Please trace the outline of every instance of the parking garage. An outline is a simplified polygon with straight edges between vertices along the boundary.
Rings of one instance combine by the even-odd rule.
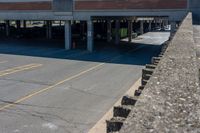
[[[109,45],[116,45],[116,46],[125,44],[125,42],[121,42],[122,39],[128,38],[127,44],[131,43],[132,38],[134,38],[147,32],[156,31],[170,31],[168,17],[128,17],[130,18],[124,17],[93,17],[91,22],[91,24],[85,21],[52,21],[48,20],[48,21],[13,20],[1,21],[0,25],[1,39],[12,39],[19,40],[34,41],[38,40],[49,42],[47,41],[58,42],[56,46],[67,50],[72,49],[85,49],[89,51],[92,51],[97,48],[103,47]],[[90,25],[90,27],[87,26]]]
[[[90,2],[85,0],[83,1],[75,0],[77,1],[67,0],[47,0],[43,1],[38,0],[24,1],[25,0],[10,1],[0,0],[0,20],[1,18],[0,31],[2,34],[1,38],[5,38],[26,39],[31,41],[31,39],[51,41],[51,40],[58,41],[60,47],[67,50],[72,49],[85,49],[91,52],[100,46],[105,45],[119,45],[121,40],[127,38],[130,44],[131,39],[149,31],[154,31],[175,29],[175,27],[184,16],[186,11],[182,9],[188,9],[187,0],[179,1],[175,1],[171,0],[164,6],[161,1],[153,1],[149,3],[145,0],[135,1],[131,0],[125,3],[115,2],[96,1]],[[154,10],[152,13],[145,9],[147,9]],[[122,12],[120,9],[126,9]],[[169,24],[172,27],[169,29]]]
[[[141,76],[141,72],[145,64],[151,63],[151,58],[159,53],[162,44],[169,39],[169,31],[173,34],[180,21],[186,13],[187,5],[185,0],[180,1],[170,0],[166,3],[162,4],[162,0],[130,0],[126,1],[104,0],[93,1],[81,0],[14,0],[0,0],[0,30],[1,34],[0,39],[0,122],[0,130],[5,133],[16,132],[24,132],[63,133],[70,132],[77,133],[84,132],[89,132],[104,115],[124,94],[132,85],[136,83]],[[105,128],[101,128],[101,133],[106,133]],[[103,124],[106,124],[104,119]]]

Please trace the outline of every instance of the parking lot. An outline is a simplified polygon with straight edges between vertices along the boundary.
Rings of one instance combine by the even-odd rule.
[[[134,43],[124,46],[120,46],[108,45],[91,53],[84,50],[73,50],[67,51],[59,47],[61,42],[52,42],[44,41],[40,42],[36,41],[16,40],[1,40],[0,43],[0,132],[5,133],[85,133],[95,125],[95,124],[112,106],[141,76],[141,71],[145,64],[150,62],[152,56],[157,55],[160,49],[160,45],[169,38],[169,32],[149,32],[132,41]]]

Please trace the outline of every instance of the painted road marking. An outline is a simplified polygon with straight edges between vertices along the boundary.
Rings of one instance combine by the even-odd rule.
[[[11,68],[12,69],[8,69],[1,71],[0,72],[0,77],[12,74],[14,73],[23,71],[31,69],[42,66],[42,64],[30,64],[22,66]]]
[[[11,68],[4,70],[0,71],[0,73],[1,73],[14,70],[15,69],[19,69],[24,67],[28,67],[33,65],[35,64],[29,64],[27,65],[20,66],[12,68]]]
[[[118,58],[124,55],[120,55],[118,56],[117,56],[111,59],[104,63],[101,63],[90,68],[79,73],[75,75],[65,79],[52,85],[42,89],[38,91],[32,92],[34,93],[28,94],[29,95],[23,97],[16,101],[12,103],[7,104],[7,105],[0,107],[0,111],[1,111],[5,109],[15,105],[28,99],[34,96],[42,93],[49,90],[54,88],[55,87],[64,83],[71,80],[83,75],[86,73],[87,73],[99,67],[104,65],[105,64],[117,59]],[[144,47],[146,46],[142,46],[140,47],[139,47],[133,50],[128,51],[127,53],[135,51]]]
[[[141,84],[141,78],[139,78],[126,93],[122,95],[120,99],[113,105],[113,107],[111,107],[98,122],[87,132],[90,133],[107,133],[106,124],[106,120],[110,120],[113,116],[113,108],[115,106],[117,106],[121,105],[121,101],[123,96],[127,95],[132,96],[134,96],[135,89],[136,91]]]
[[[55,84],[48,87],[42,89],[38,91],[34,92],[33,93],[26,96],[12,103],[6,105],[2,107],[0,107],[0,111],[1,111],[14,105],[26,100],[27,99],[28,99],[36,95],[51,89],[57,86],[62,84],[67,81],[71,80],[80,76],[97,68],[105,64],[106,63],[101,63],[97,65],[94,65],[96,66],[90,68],[75,75],[65,79]]]

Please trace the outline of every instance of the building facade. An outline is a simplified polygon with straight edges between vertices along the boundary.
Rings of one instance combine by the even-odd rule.
[[[70,28],[72,20],[83,21],[87,21],[88,50],[92,52],[93,46],[93,20],[99,18],[107,20],[114,19],[130,19],[134,17],[168,17],[169,21],[179,21],[183,19],[187,12],[193,8],[197,8],[196,6],[199,0],[0,0],[0,19],[3,20],[50,20],[48,21],[55,20],[62,20],[66,22],[65,28],[66,40],[65,38],[66,44],[66,49],[70,49],[71,45],[71,28]]]

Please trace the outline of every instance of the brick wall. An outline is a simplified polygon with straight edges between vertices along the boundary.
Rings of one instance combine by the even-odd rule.
[[[75,3],[75,10],[99,10],[116,9],[183,9],[187,8],[187,0],[102,0],[94,1],[96,0],[90,1],[92,0],[79,1],[77,0]]]
[[[52,3],[50,2],[0,2],[0,10],[51,10],[52,8]]]

